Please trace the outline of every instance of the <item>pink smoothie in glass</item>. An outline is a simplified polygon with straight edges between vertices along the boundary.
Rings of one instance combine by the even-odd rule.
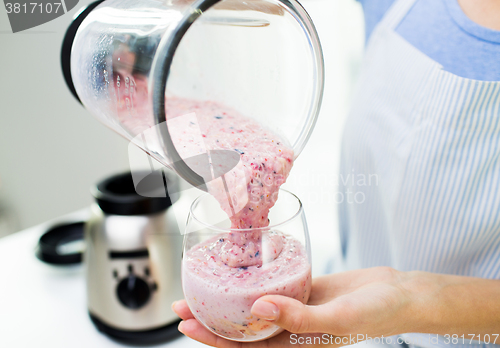
[[[262,239],[275,239],[277,244],[281,244],[281,250],[274,260],[268,260],[261,265],[256,265],[245,267],[230,267],[221,256],[226,245],[225,234],[214,237],[193,247],[185,254],[182,272],[183,286],[186,301],[195,317],[213,332],[226,338],[242,341],[253,341],[266,338],[280,331],[279,327],[267,321],[253,316],[250,311],[253,304],[259,297],[269,294],[277,294],[294,298],[304,303],[309,299],[311,285],[311,275],[310,266],[304,246],[298,241],[279,232],[263,232]],[[253,255],[258,257],[259,250]]]

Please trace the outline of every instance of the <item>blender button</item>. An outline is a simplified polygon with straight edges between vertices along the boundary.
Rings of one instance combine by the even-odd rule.
[[[150,276],[150,271],[148,267],[145,267],[144,272],[144,273],[146,276]]]
[[[148,283],[142,279],[132,274],[121,280],[117,286],[116,290],[116,294],[120,302],[126,307],[132,309],[138,309],[144,306],[149,300],[151,295],[151,291]]]
[[[113,270],[113,276],[114,278],[118,278],[118,274],[117,270]]]
[[[133,273],[133,267],[130,263],[128,266],[128,271],[129,273]]]

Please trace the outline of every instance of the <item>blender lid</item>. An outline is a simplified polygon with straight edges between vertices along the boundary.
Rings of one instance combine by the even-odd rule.
[[[167,176],[161,169],[150,173],[144,172],[129,172],[113,176],[102,181],[92,188],[91,192],[100,208],[105,214],[129,216],[136,215],[147,215],[159,213],[169,208],[175,201],[169,194],[169,192],[178,192],[178,183],[175,177]],[[138,183],[134,183],[134,178],[142,178]]]

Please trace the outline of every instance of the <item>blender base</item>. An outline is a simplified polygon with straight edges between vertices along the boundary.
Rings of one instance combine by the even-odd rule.
[[[170,324],[151,330],[124,330],[113,327],[106,324],[89,312],[90,318],[98,330],[115,340],[128,345],[135,346],[154,345],[168,341],[183,335],[177,329],[178,325],[181,320],[177,320]]]

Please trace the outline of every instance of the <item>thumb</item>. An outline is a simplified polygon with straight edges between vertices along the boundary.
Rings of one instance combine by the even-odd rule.
[[[301,302],[295,299],[278,295],[268,295],[260,298],[254,303],[251,309],[251,314],[262,319],[268,320],[290,332],[295,333],[303,333],[324,332],[325,320],[321,316],[318,307],[305,305]]]

